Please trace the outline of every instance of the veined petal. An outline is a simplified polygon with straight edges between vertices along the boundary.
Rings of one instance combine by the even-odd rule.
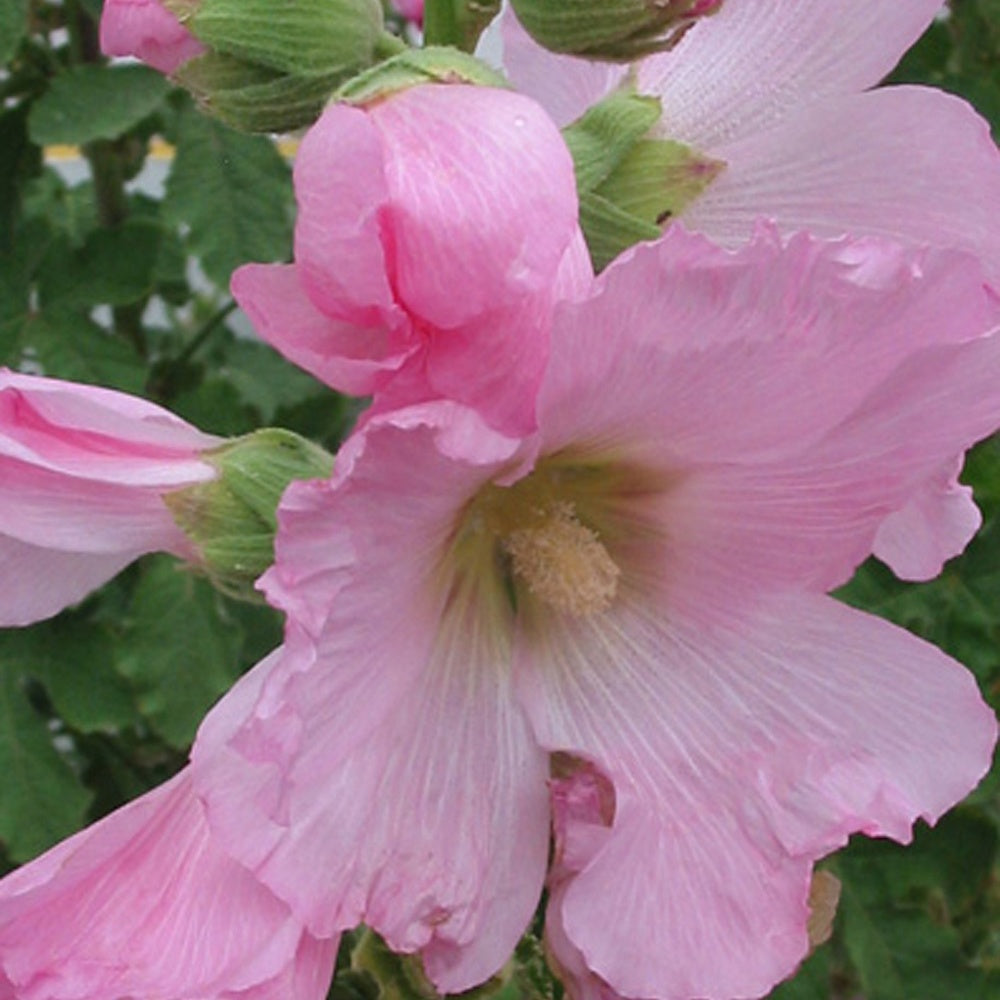
[[[193,754],[197,786],[221,842],[321,936],[365,921],[385,936],[392,948],[422,952],[426,970],[443,991],[463,990],[487,978],[504,963],[534,910],[544,874],[548,841],[547,758],[531,741],[525,719],[508,690],[511,614],[503,590],[491,579],[480,581],[449,562],[456,512],[481,484],[509,465],[519,444],[488,431],[473,412],[444,404],[375,417],[342,453],[333,484],[301,484],[290,489],[281,507],[276,566],[265,579],[265,592],[293,616],[285,647],[249,674],[203,724]]]
[[[509,2],[505,2],[499,15],[491,22],[477,44],[476,55],[502,71],[516,88],[541,104],[560,128],[575,120],[591,106],[599,102],[627,78],[628,66],[590,60],[550,52],[533,40],[521,25]]]
[[[790,973],[807,949],[806,922],[811,861],[840,845],[856,830],[906,840],[917,816],[932,821],[971,789],[988,768],[997,725],[966,670],[933,647],[892,626],[816,595],[764,595],[748,615],[648,592],[624,598],[606,614],[571,621],[555,617],[518,635],[515,665],[518,688],[542,746],[591,759],[614,783],[617,810],[606,842],[566,889],[562,913],[567,938],[582,952],[588,967],[623,995],[680,1000],[758,995]]]
[[[992,220],[1000,215],[1000,156],[986,123],[963,101],[929,87],[892,87],[866,93],[839,96],[792,110],[772,127],[760,129],[713,148],[712,154],[726,161],[726,169],[681,215],[687,225],[726,245],[737,246],[749,238],[759,217],[772,218],[783,231],[806,230],[823,237],[838,237],[848,233],[881,235],[918,244],[958,247],[980,256],[992,281],[1000,278],[1000,234]]]
[[[806,0],[761,0],[752,4],[726,0],[717,13],[699,20],[672,51],[644,60],[638,67],[638,90],[662,98],[664,111],[661,127],[665,135],[714,156],[718,147],[756,133],[797,107],[804,107],[829,96],[862,91],[879,83],[922,32],[942,5],[940,0],[910,0],[905,5],[888,0],[830,0],[821,4]]]
[[[139,551],[100,553],[74,553],[33,545],[0,534],[0,579],[7,581],[6,591],[0,607],[0,627],[23,626],[50,617],[82,599],[93,590],[107,582],[129,563],[143,553]]]
[[[386,182],[393,208],[387,239],[394,255],[389,263],[398,299],[416,319],[440,331],[441,337],[479,317],[520,303],[530,294],[550,302],[550,286],[576,229],[576,190],[571,156],[556,128],[534,101],[506,90],[455,85],[415,87],[370,108],[369,113],[384,146]]]
[[[382,230],[390,196],[384,170],[382,142],[378,131],[364,111],[334,102],[304,137],[295,159],[294,180],[298,211],[295,229],[295,256],[299,279],[310,300],[323,314],[358,327],[394,330],[408,322],[396,302],[382,239]]]
[[[156,997],[160,1000],[186,1000],[193,995],[206,1000],[278,1000],[278,987],[290,987],[279,995],[290,1000],[320,1000],[326,993],[338,942],[312,940],[280,901],[215,846],[186,772],[8,876],[0,885],[0,967],[14,996],[22,1000],[105,1000],[112,996]]]
[[[258,334],[291,361],[303,368],[331,387],[355,395],[369,395],[378,387],[381,375],[398,370],[410,351],[393,343],[384,327],[362,328],[324,314],[316,306],[303,289],[298,265],[247,264],[237,269],[231,278],[231,291],[241,308],[246,312]]]
[[[909,580],[930,580],[941,572],[944,562],[960,554],[982,525],[982,516],[973,498],[971,489],[958,483],[957,476],[963,463],[952,460],[943,465],[938,475],[927,480],[902,508],[888,516],[880,525],[874,541],[873,553],[889,566],[899,578]]]

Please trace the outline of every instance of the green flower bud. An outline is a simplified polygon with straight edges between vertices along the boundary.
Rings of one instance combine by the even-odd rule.
[[[335,96],[337,100],[361,107],[385,98],[396,92],[425,83],[463,83],[497,87],[509,87],[506,80],[494,70],[478,60],[454,48],[433,46],[421,49],[408,49],[362,73],[342,86]]]
[[[672,47],[697,18],[713,13],[721,6],[722,0],[512,0],[512,5],[522,25],[541,45],[553,51],[612,61],[630,61]]]
[[[174,77],[194,94],[205,109],[243,131],[284,131],[313,122],[336,87],[404,44],[384,31],[382,6],[379,0],[283,0],[279,5],[270,0],[163,0],[181,22],[208,50],[180,66]]]
[[[649,131],[662,117],[659,99],[621,92],[606,99],[562,131],[573,156],[580,202],[580,220],[595,268],[599,271],[628,246],[660,236],[663,225],[695,199],[725,167],[723,162],[709,158],[679,142],[649,137]]]
[[[202,453],[201,458],[219,471],[213,480],[170,492],[163,498],[176,523],[194,545],[202,568],[220,589],[240,597],[251,597],[253,581],[273,562],[273,542],[276,529],[275,511],[286,487],[294,480],[329,477],[333,466],[333,458],[319,447],[289,431],[273,428],[266,428]]]

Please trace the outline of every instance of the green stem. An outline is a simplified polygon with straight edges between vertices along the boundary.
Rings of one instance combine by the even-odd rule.
[[[388,32],[383,32],[376,44],[374,53],[377,60],[380,61],[390,58],[402,52],[407,50],[408,46],[401,38]]]
[[[458,14],[458,0],[425,0],[424,11],[424,45],[453,45],[461,48],[463,40],[462,28]]]
[[[230,299],[226,304],[213,313],[202,325],[172,362],[172,366],[181,367],[189,361],[194,354],[198,351],[214,332],[237,307],[237,303]]]

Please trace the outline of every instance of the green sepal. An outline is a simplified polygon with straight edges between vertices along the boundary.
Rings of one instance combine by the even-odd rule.
[[[430,46],[422,49],[408,49],[360,74],[342,86],[335,96],[337,100],[359,106],[365,106],[414,86],[430,83],[455,84],[470,84],[497,87],[509,87],[508,83],[501,75],[481,61],[454,48]]]
[[[221,53],[208,52],[185,63],[175,74],[175,80],[192,93],[201,108],[231,126],[245,132],[282,132],[309,125],[317,119],[330,96],[343,81],[341,72],[311,76],[292,76]]]
[[[286,487],[294,480],[328,477],[332,470],[333,459],[326,451],[291,432],[275,428],[265,428],[201,454],[203,460],[217,469],[218,474],[213,480],[171,492],[163,498],[176,523],[194,545],[199,564],[219,589],[238,597],[252,597],[252,583],[273,561],[273,544],[276,527],[275,511]]]
[[[280,5],[271,0],[165,0],[165,4],[195,37],[211,49],[294,76],[312,76],[338,73],[347,76],[370,64],[384,26],[380,0],[281,0]]]
[[[716,12],[722,0],[658,0],[654,2],[647,0],[512,0],[512,5],[524,29],[540,44],[553,51],[610,61],[631,61],[672,48],[696,18]]]
[[[725,164],[702,155],[681,143],[649,137],[649,131],[661,118],[660,100],[623,91],[608,97],[562,131],[573,158],[580,201],[580,220],[595,268],[600,270],[625,249],[638,242],[657,238],[665,221],[679,213],[711,183]]]

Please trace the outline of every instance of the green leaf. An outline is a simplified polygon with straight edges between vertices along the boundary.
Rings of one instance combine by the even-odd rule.
[[[20,45],[21,41],[27,32],[28,24],[28,0],[0,0],[0,64],[5,64],[13,57]]]
[[[140,301],[154,292],[163,230],[156,222],[146,219],[133,219],[114,229],[101,228],[90,231],[81,249],[74,251],[65,245],[55,244],[40,270],[40,294],[44,304],[70,308],[86,307],[97,304],[122,305]]]
[[[0,838],[6,846],[8,855],[15,861],[26,861],[81,827],[91,796],[81,785],[69,764],[56,748],[46,720],[34,710],[27,697],[21,672],[22,658],[8,647],[0,653],[0,769],[3,776],[3,793],[0,797]]]
[[[804,961],[791,979],[781,984],[768,995],[768,1000],[830,1000],[830,949],[826,946],[822,946]]]
[[[247,261],[273,261],[289,259],[291,251],[292,213],[293,201],[289,168],[268,138],[244,135],[193,111],[187,111],[179,121],[177,155],[168,181],[164,212],[172,221],[189,226],[189,248],[201,259],[205,272],[221,287],[227,287],[233,269]]]
[[[144,66],[135,65],[113,66],[84,65],[72,68],[54,78],[49,90],[35,103],[30,114],[29,129],[32,140],[40,145],[63,144],[84,144],[99,139],[114,139],[137,124],[160,107],[170,88],[169,82],[160,74]]]
[[[155,731],[171,745],[180,749],[189,745],[205,712],[238,676],[237,663],[242,637],[238,624],[225,617],[222,602],[209,584],[167,556],[148,560],[134,593],[116,659],[117,670],[131,682],[141,712]]]
[[[111,387],[134,393],[141,392],[145,379],[145,369],[139,357],[131,347],[111,334],[85,315],[54,308],[27,316],[20,329],[20,338],[24,356],[41,367],[45,374],[60,378]]]
[[[137,718],[129,687],[113,668],[113,635],[108,628],[68,615],[62,615],[56,619],[16,631],[0,631],[0,657],[7,651],[16,650],[22,671],[44,684],[57,714],[71,727],[82,732],[114,732],[132,724]]]

